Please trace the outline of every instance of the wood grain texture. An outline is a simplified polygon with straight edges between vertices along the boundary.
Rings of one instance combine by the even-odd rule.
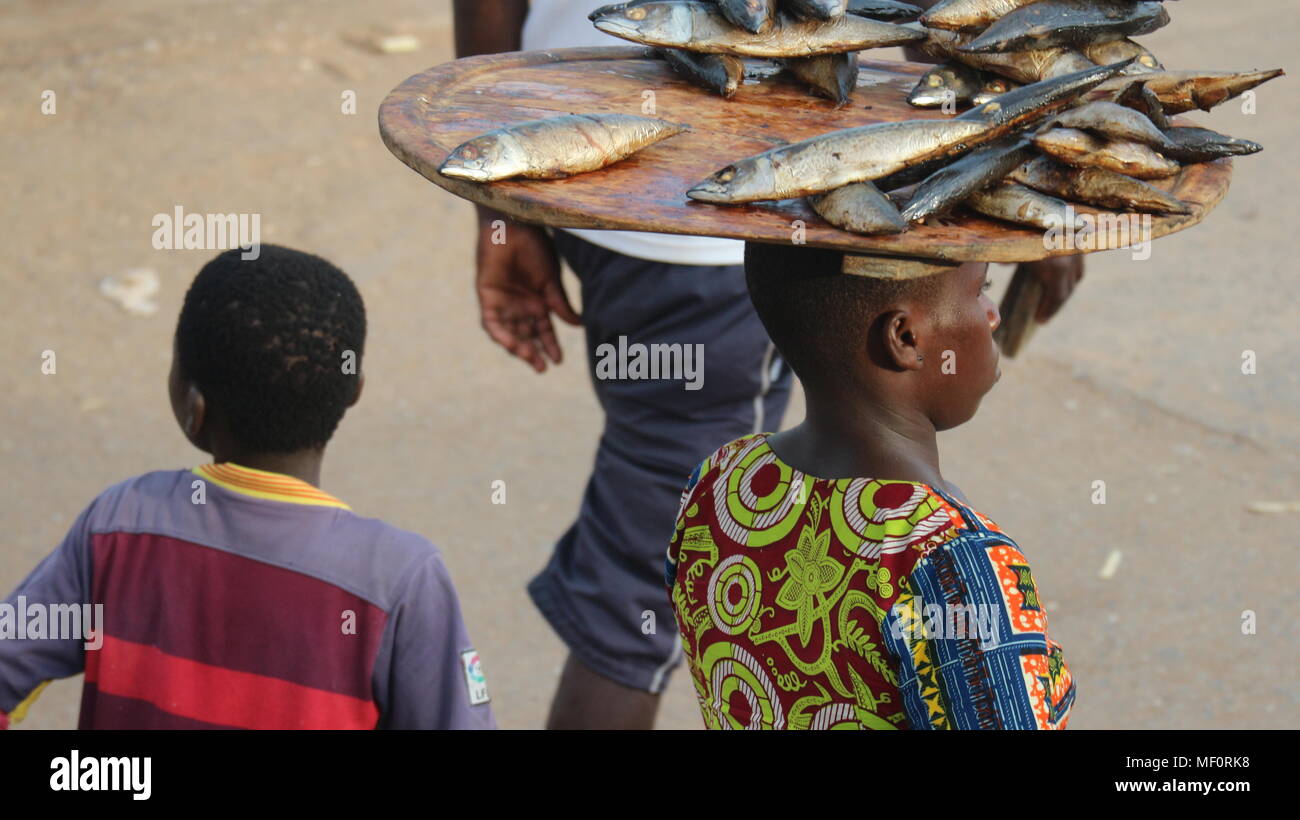
[[[496,209],[522,221],[558,227],[613,229],[711,236],[780,243],[792,241],[793,222],[804,222],[806,244],[852,252],[962,261],[1017,262],[1071,254],[1075,249],[1045,249],[1041,232],[971,215],[913,227],[899,236],[868,237],[840,231],[819,218],[802,199],[729,206],[691,201],[685,190],[723,166],[773,147],[838,129],[887,121],[943,117],[942,112],[913,108],[904,99],[927,65],[862,59],[858,86],[847,105],[837,109],[784,74],[744,83],[732,100],[725,100],[681,80],[648,49],[636,47],[564,49],[476,56],[437,66],[409,78],[390,93],[378,112],[384,144],[404,163],[453,194]],[[453,148],[473,136],[505,125],[569,113],[618,112],[643,115],[644,92],[653,92],[656,117],[690,124],[692,130],[655,145],[600,171],[552,181],[509,180],[485,185],[443,177],[436,170]],[[1157,183],[1193,207],[1190,215],[1154,218],[1151,236],[1157,238],[1199,223],[1226,194],[1232,173],[1229,160],[1187,166],[1177,177]],[[1081,205],[1080,213],[1097,213]]]

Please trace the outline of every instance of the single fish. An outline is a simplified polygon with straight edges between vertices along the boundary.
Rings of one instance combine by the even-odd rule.
[[[696,84],[713,91],[726,98],[732,97],[743,80],[744,70],[744,63],[742,59],[733,55],[721,54],[701,54],[678,49],[661,49],[660,52],[673,70]]]
[[[1123,73],[1128,74],[1139,74],[1165,69],[1152,52],[1133,40],[1125,38],[1117,40],[1090,43],[1080,47],[1080,51],[1090,60],[1098,64],[1105,64],[1135,58],[1135,62]]]
[[[688,197],[713,203],[736,203],[784,199],[829,191],[852,183],[877,179],[940,157],[958,155],[1054,113],[1086,91],[1119,72],[1126,64],[1118,63],[1015,89],[995,101],[953,118],[880,123],[835,131],[788,145],[780,146],[724,167],[689,190]]]
[[[993,100],[1012,89],[1019,86],[1011,81],[999,76],[985,75],[986,78],[980,90],[971,101],[973,105],[982,105]]]
[[[1170,127],[1170,123],[1159,97],[1146,86],[1145,82],[1136,81],[1129,84],[1127,88],[1115,96],[1115,102],[1145,115],[1155,126],[1163,131]]]
[[[598,29],[630,41],[659,46],[682,48],[696,52],[719,53],[766,58],[801,57],[907,44],[925,39],[924,32],[853,15],[844,15],[833,21],[802,21],[780,14],[771,29],[755,35],[731,24],[714,5],[693,0],[652,0],[637,5],[607,7],[593,14],[593,21]]]
[[[983,87],[983,74],[960,63],[945,63],[929,70],[919,80],[907,97],[907,101],[914,106],[925,108],[940,107],[946,102],[954,105],[970,103]]]
[[[970,40],[970,35],[940,30],[930,30],[926,42],[919,43],[917,47],[934,57],[946,60],[955,60],[974,68],[1003,76],[1020,83],[1033,83],[1087,69],[1095,64],[1075,48],[1054,48],[1030,50],[1008,53],[979,54],[962,51],[961,46]]]
[[[714,0],[725,17],[734,24],[753,34],[765,32],[774,25],[777,12],[777,0]]]
[[[845,14],[848,6],[848,0],[781,0],[785,10],[797,17],[805,19],[814,19],[826,21],[837,19]]]
[[[923,8],[904,2],[898,2],[894,0],[848,0],[847,13],[879,20],[914,20],[923,12]]]
[[[567,115],[527,122],[494,130],[464,142],[453,151],[439,168],[439,173],[453,178],[487,182],[521,176],[532,179],[555,179],[600,169],[625,158],[645,147],[688,130],[686,125],[627,114],[608,113],[604,114]]]
[[[1204,128],[1187,126],[1176,126],[1168,129],[1165,133],[1171,143],[1169,147],[1162,149],[1163,154],[1181,162],[1190,163],[1203,162],[1230,156],[1239,156],[1253,154],[1263,150],[1263,146],[1250,140],[1235,138]]]
[[[1283,69],[1236,73],[1230,72],[1160,71],[1142,75],[1142,79],[1150,90],[1159,98],[1166,113],[1173,115],[1199,109],[1208,111],[1220,104],[1285,73]],[[1123,77],[1097,88],[1099,93],[1119,92],[1128,88]]]
[[[1129,141],[1109,140],[1098,138],[1078,129],[1054,128],[1038,133],[1033,139],[1035,145],[1045,154],[1075,167],[1101,167],[1140,179],[1158,179],[1177,175],[1181,166],[1145,145]]]
[[[991,25],[961,49],[971,53],[996,53],[1063,46],[1073,47],[1149,33],[1170,23],[1170,16],[1161,3],[1147,0],[1039,0],[1034,3],[1011,12]]]
[[[984,29],[1002,17],[1037,0],[945,0],[932,7],[921,16],[920,20],[923,25],[929,28],[957,31]]]
[[[815,212],[830,224],[843,230],[864,234],[896,234],[906,230],[907,224],[900,215],[897,207],[870,182],[860,182],[841,187],[828,193],[809,196],[807,200]]]
[[[830,191],[857,182],[876,179],[944,153],[948,149],[993,131],[989,125],[953,118],[882,123],[833,132],[800,142],[778,147],[727,166],[687,191],[688,198],[726,204],[791,198]]]
[[[957,118],[965,120],[986,120],[1011,123],[1016,127],[1035,120],[1040,120],[1054,112],[1071,106],[1084,93],[1099,84],[1098,77],[1111,78],[1123,71],[1131,62],[1127,61],[1099,67],[1088,62],[1086,67],[1068,74],[1011,89],[988,103],[971,109]]]
[[[973,193],[986,189],[1005,178],[1008,174],[1035,156],[1035,150],[1025,139],[1013,137],[981,148],[949,164],[926,179],[917,187],[901,216],[907,223],[917,222],[931,216],[942,214],[964,201]]]
[[[1047,157],[1039,156],[1011,172],[1010,179],[1045,193],[1068,200],[1081,202],[1112,210],[1128,210],[1161,214],[1186,214],[1192,212],[1186,204],[1161,189],[1146,182],[1100,167],[1075,167],[1059,163]]]
[[[987,190],[974,193],[966,201],[966,205],[977,213],[1017,224],[1049,230],[1062,228],[1072,221],[1074,229],[1079,230],[1085,228],[1086,222],[1066,201],[1042,193],[1015,182],[1003,182]]]
[[[1094,101],[1066,110],[1052,119],[1051,123],[1065,128],[1089,131],[1109,139],[1138,142],[1163,151],[1172,145],[1164,133],[1145,116],[1137,111],[1114,102],[1104,101]]]
[[[786,59],[783,63],[787,69],[799,79],[809,85],[815,93],[833,100],[837,106],[842,106],[847,102],[851,93],[856,87],[858,76],[858,57],[856,51],[803,58]]]

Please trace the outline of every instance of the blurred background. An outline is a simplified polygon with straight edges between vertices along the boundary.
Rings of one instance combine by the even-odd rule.
[[[370,314],[365,397],[340,426],[325,463],[324,486],[358,511],[422,533],[441,546],[455,579],[503,728],[541,727],[564,652],[523,591],[576,511],[601,424],[583,362],[582,332],[563,326],[566,363],[538,377],[481,333],[473,287],[472,209],[400,164],[381,144],[374,116],[386,93],[409,75],[452,58],[449,0],[0,0],[0,226],[0,523],[0,587],[6,593],[58,542],[81,509],[103,488],[137,473],[203,463],[174,426],[164,391],[175,317],[189,280],[215,252],[153,250],[151,218],[172,211],[261,213],[263,240],[322,254],[357,280]],[[1253,116],[1232,102],[1195,122],[1265,144],[1265,153],[1238,160],[1231,192],[1202,226],[1155,243],[1151,260],[1135,263],[1126,250],[1089,256],[1086,278],[1065,310],[1013,361],[974,421],[942,437],[945,476],[1022,544],[1079,687],[1070,728],[1298,728],[1297,575],[1300,517],[1300,300],[1296,298],[1297,100],[1291,76],[1260,88]],[[1249,3],[1169,3],[1173,24],[1141,40],[1171,68],[1222,70],[1293,67],[1300,17],[1292,0],[1253,0]],[[80,679],[50,687],[22,728],[75,727]],[[101,281],[142,269],[160,285],[149,304],[129,311],[102,293]],[[679,668],[664,699],[662,728],[697,728],[701,725],[688,676]],[[41,375],[41,352],[57,351],[57,375]],[[508,504],[491,505],[491,483],[506,480]],[[340,113],[344,92],[356,92],[356,115]],[[55,91],[57,114],[41,114],[45,90]],[[1245,610],[1257,614],[1257,634],[1242,634]],[[1241,373],[1246,350],[1257,354],[1257,374]],[[1107,504],[1091,503],[1097,480],[1106,481]],[[995,295],[1012,269],[994,266]],[[785,424],[803,415],[797,397]]]

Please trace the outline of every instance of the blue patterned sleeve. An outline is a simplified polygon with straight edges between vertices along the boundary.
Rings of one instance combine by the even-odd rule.
[[[908,577],[906,587],[890,610],[884,625],[884,638],[895,660],[899,688],[910,725],[918,729],[1064,729],[1076,692],[1060,646],[1048,638],[1046,614],[1025,556],[1007,536],[983,528],[979,531],[966,531],[922,557]]]

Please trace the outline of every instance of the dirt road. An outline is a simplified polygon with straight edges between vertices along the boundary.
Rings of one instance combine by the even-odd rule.
[[[345,420],[326,460],[325,486],[360,511],[426,534],[443,548],[461,593],[502,727],[540,726],[564,652],[522,590],[575,512],[601,422],[583,367],[581,333],[565,328],[566,364],[539,378],[505,355],[480,332],[471,285],[470,209],[396,162],[379,141],[374,114],[385,93],[408,75],[450,58],[450,4],[444,0],[290,1],[116,0],[112,3],[24,0],[0,3],[0,146],[5,194],[0,210],[6,240],[0,262],[0,518],[8,534],[0,549],[0,588],[7,591],[58,542],[78,512],[104,487],[139,472],[202,462],[174,428],[164,394],[172,328],[186,285],[211,252],[153,250],[152,215],[172,211],[261,213],[264,239],[321,253],[351,273],[364,293],[371,321],[365,398]],[[1297,190],[1297,100],[1288,77],[1260,90],[1253,116],[1232,103],[1201,122],[1264,143],[1267,152],[1238,161],[1234,189],[1203,227],[1157,243],[1151,260],[1136,263],[1123,251],[1090,258],[1087,279],[1063,315],[1036,336],[1025,357],[1003,364],[1004,377],[975,421],[944,437],[945,474],[1020,541],[1030,558],[1080,690],[1071,727],[1300,727],[1296,655],[1298,514],[1251,514],[1251,501],[1300,501],[1300,389],[1292,214]],[[1144,41],[1172,67],[1223,69],[1288,66],[1300,30],[1291,0],[1256,0],[1244,4],[1170,3],[1175,23]],[[151,268],[160,279],[156,314],[130,315],[98,293],[99,280],[135,268]],[[24,727],[75,726],[79,680],[52,686]],[[661,726],[694,729],[700,722],[687,677],[679,672],[666,697]],[[414,53],[380,54],[367,44],[383,34],[411,34],[422,44]],[[491,505],[491,483],[506,480],[508,504]],[[40,372],[44,350],[57,351],[57,374]],[[1098,575],[1114,550],[1122,556],[1113,578]],[[1241,632],[1247,609],[1258,615],[1258,634]],[[1107,504],[1091,503],[1097,480],[1107,482]],[[1240,371],[1246,350],[1257,355],[1257,374]],[[56,114],[40,111],[45,90],[55,91]],[[346,91],[356,93],[356,115],[340,112]]]

